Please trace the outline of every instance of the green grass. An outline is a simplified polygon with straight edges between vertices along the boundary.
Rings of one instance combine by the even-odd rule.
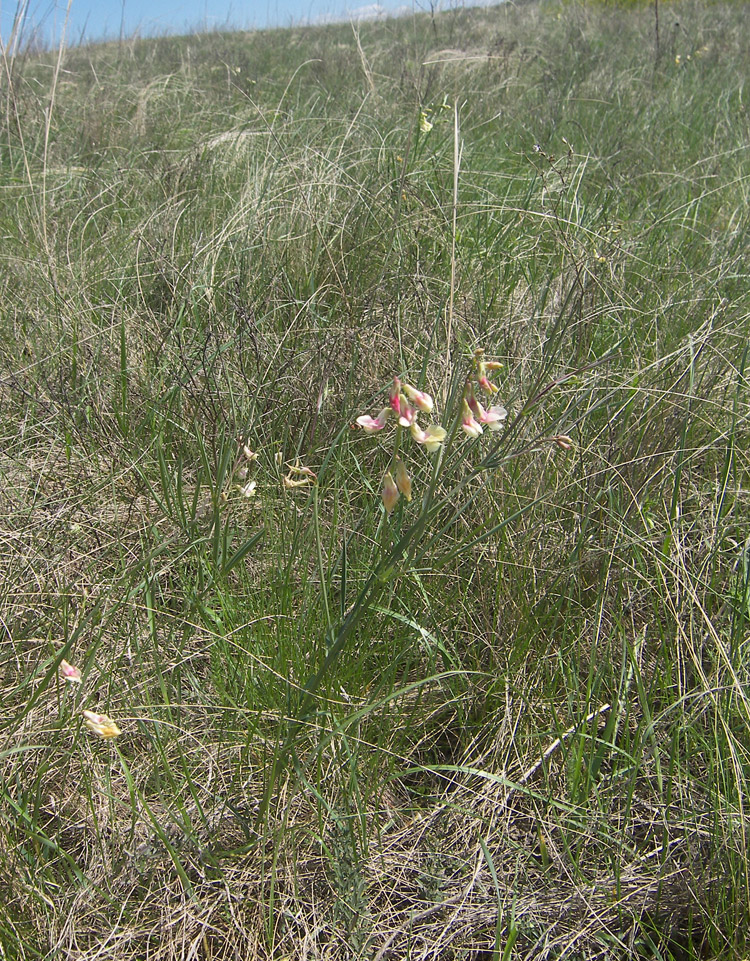
[[[0,660],[5,693],[0,729],[0,958],[255,958],[744,959],[750,890],[748,855],[750,549],[748,443],[750,128],[746,106],[747,3],[661,5],[658,51],[653,8],[546,2],[418,16],[372,24],[141,40],[36,54],[5,51],[0,148],[0,471]],[[415,494],[386,517],[379,496],[392,447],[351,425],[385,405],[394,374],[430,391],[448,438],[438,454],[400,440]],[[494,378],[509,416],[503,431],[470,439],[459,428],[463,389],[477,347],[504,366]],[[123,733],[101,742],[82,725],[82,710],[110,714]],[[316,472],[316,485],[288,490],[282,480],[296,461]],[[244,443],[259,455],[248,467],[256,496],[240,493]],[[63,658],[82,670],[80,687],[59,678]]]

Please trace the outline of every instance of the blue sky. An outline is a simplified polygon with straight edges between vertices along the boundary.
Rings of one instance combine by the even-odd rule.
[[[308,0],[154,0],[71,0],[67,37],[72,44],[84,39],[118,38],[122,24],[125,34],[183,33],[205,28],[260,28],[306,22],[320,22],[326,19],[346,19],[379,12],[403,12],[407,9],[430,9],[430,0]],[[58,40],[66,15],[67,3],[62,0],[0,0],[0,35],[7,44],[17,8],[26,7],[27,36],[31,27],[36,27],[47,40]]]

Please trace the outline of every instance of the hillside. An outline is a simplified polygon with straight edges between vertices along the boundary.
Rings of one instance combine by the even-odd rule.
[[[0,957],[11,959],[466,959],[737,959],[747,957],[750,610],[749,333],[750,145],[747,2],[642,5],[535,1],[368,23],[145,40],[4,56],[0,148],[0,652],[5,702],[0,710]]]

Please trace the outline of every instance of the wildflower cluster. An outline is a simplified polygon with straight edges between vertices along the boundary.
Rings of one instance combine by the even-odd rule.
[[[425,134],[429,133],[440,119],[440,111],[450,111],[452,106],[448,103],[447,94],[441,103],[438,107],[428,106],[420,111],[419,127],[421,132]]]
[[[255,497],[257,490],[257,481],[249,479],[251,469],[258,459],[258,454],[251,449],[248,441],[240,444],[241,450],[232,475],[232,486],[243,498],[250,499]],[[223,506],[229,499],[229,493],[226,489],[221,492],[221,502]]]
[[[503,406],[497,405],[485,409],[476,394],[483,391],[491,397],[499,390],[489,379],[487,375],[502,368],[501,364],[484,360],[484,351],[478,348],[474,354],[472,371],[467,379],[462,404],[462,413],[461,428],[469,437],[480,437],[485,426],[492,431],[499,431],[507,417],[507,410]]]
[[[429,425],[423,429],[418,422],[419,413],[431,414],[435,405],[431,396],[394,376],[389,398],[389,405],[381,410],[377,416],[363,415],[357,418],[356,423],[370,435],[384,430],[389,420],[395,419],[397,423],[396,439],[391,465],[384,476],[381,496],[387,513],[391,513],[402,494],[410,502],[412,493],[411,479],[405,466],[398,454],[402,429],[408,429],[413,440],[429,452],[434,452],[441,446],[446,436],[445,429],[437,425]]]
[[[399,454],[401,430],[408,429],[413,440],[430,452],[437,450],[446,439],[446,429],[432,424],[422,429],[418,421],[419,413],[431,414],[434,406],[431,396],[394,376],[388,403],[376,416],[362,415],[356,419],[356,424],[368,433],[374,434],[384,430],[390,420],[396,419],[397,425],[396,438],[390,466],[384,477],[381,495],[386,512],[390,514],[401,496],[410,502],[412,491],[411,479]],[[478,348],[474,353],[471,371],[466,381],[462,398],[461,429],[472,438],[480,437],[486,427],[492,431],[500,430],[508,415],[506,408],[500,405],[483,406],[481,398],[488,394],[490,400],[499,390],[489,379],[489,375],[503,367],[500,363],[484,360],[484,350]]]
[[[235,489],[241,496],[247,499],[255,498],[258,491],[258,484],[256,480],[249,478],[250,472],[258,460],[258,453],[250,449],[249,441],[241,444],[241,449],[233,473],[232,482]],[[309,467],[301,465],[298,457],[293,463],[289,462],[284,466],[282,453],[275,454],[275,463],[279,474],[286,465],[287,473],[281,478],[283,489],[288,490],[311,486],[317,482],[317,475]],[[226,503],[229,496],[225,490],[222,494],[222,503]]]

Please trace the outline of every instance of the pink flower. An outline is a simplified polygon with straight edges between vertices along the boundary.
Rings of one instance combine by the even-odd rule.
[[[390,408],[382,408],[376,419],[368,415],[362,415],[356,419],[356,423],[368,433],[374,433],[381,430],[385,427]]]
[[[80,670],[63,659],[60,663],[59,668],[59,673],[66,681],[79,684],[82,682],[82,678]]]
[[[483,433],[483,429],[481,425],[476,419],[468,402],[464,398],[463,405],[461,429],[469,436],[474,438],[478,437]]]
[[[430,425],[423,431],[416,422],[410,428],[412,436],[415,442],[425,447],[426,450],[431,453],[437,450],[441,446],[445,439],[446,433],[445,429],[439,426]]]
[[[381,494],[382,500],[387,514],[391,513],[399,499],[399,491],[396,483],[390,471],[384,476],[383,486]]]
[[[399,419],[399,424],[404,427],[411,427],[416,421],[417,415],[417,411],[415,407],[411,406],[404,395],[402,394],[399,399],[400,412]]]
[[[489,408],[484,414],[484,418],[483,422],[488,426],[491,431],[496,431],[500,430],[504,421],[506,420],[508,412],[504,407],[497,405]]]
[[[395,481],[399,491],[409,503],[412,498],[412,481],[402,460],[398,459],[396,463],[395,476]]]
[[[403,391],[408,399],[413,404],[421,411],[425,413],[431,413],[434,407],[433,400],[430,395],[415,388],[404,382],[402,386]]]
[[[474,394],[472,387],[468,387],[465,401],[473,417],[478,424],[488,426],[490,430],[495,431],[499,430],[507,416],[507,410],[501,406],[493,406],[489,410],[485,410]],[[464,427],[467,433],[469,433],[468,429]],[[479,436],[472,433],[471,436]]]
[[[84,722],[91,731],[101,737],[107,739],[115,738],[122,733],[117,724],[104,714],[99,714],[87,710],[83,711]]]

